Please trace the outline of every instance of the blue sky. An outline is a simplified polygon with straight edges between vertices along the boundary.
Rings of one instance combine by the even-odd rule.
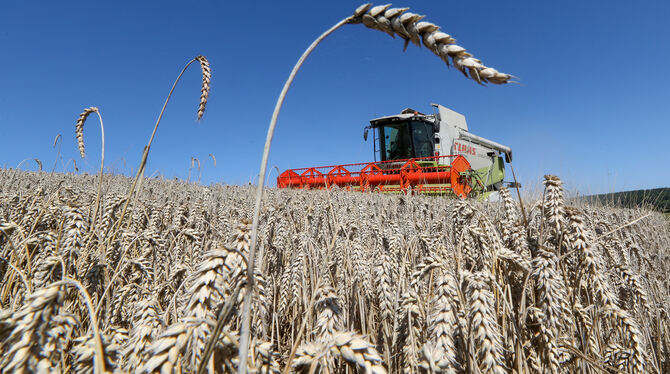
[[[536,188],[544,173],[560,175],[569,190],[590,193],[670,186],[669,146],[670,142],[670,76],[667,72],[670,3],[663,1],[556,2],[530,1],[429,2],[407,1],[393,4],[408,7],[438,25],[485,64],[519,77],[521,84],[481,87],[447,66],[425,48],[410,47],[403,53],[401,40],[359,25],[347,25],[326,39],[309,58],[293,84],[280,115],[269,164],[280,169],[373,160],[372,143],[362,141],[363,128],[373,117],[397,113],[407,106],[430,113],[430,102],[440,103],[466,115],[471,132],[512,147],[516,174],[528,189]],[[87,159],[79,159],[73,126],[83,107],[98,106],[102,112],[106,133],[106,164],[112,171],[128,174],[137,167],[163,101],[182,66],[197,54],[205,54],[212,66],[212,91],[204,119],[196,121],[201,75],[196,65],[185,74],[169,105],[149,156],[148,175],[158,172],[167,177],[187,178],[192,156],[202,161],[202,182],[246,183],[256,178],[266,132],[276,99],[295,61],[316,36],[352,12],[361,3],[349,1],[239,1],[127,1],[99,2],[5,1],[0,4],[0,166],[15,167],[22,159],[38,157],[50,172],[58,153],[51,143],[61,133],[63,160],[76,159],[82,170],[94,173],[99,166],[100,138],[97,122],[86,123]],[[278,173],[273,168],[269,177],[272,184]],[[208,154],[213,153],[218,161],[216,168]],[[26,161],[21,168],[36,169]]]

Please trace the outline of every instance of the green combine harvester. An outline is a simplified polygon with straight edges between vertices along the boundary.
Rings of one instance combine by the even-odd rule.
[[[368,139],[369,130],[373,130],[375,162],[324,166],[286,170],[277,177],[277,187],[282,188],[321,189],[337,187],[357,191],[374,191],[386,193],[412,193],[456,196],[461,198],[472,197],[494,201],[497,197],[497,191],[504,185],[505,169],[504,162],[510,163],[512,159],[511,148],[470,133],[464,116],[439,104],[433,104],[437,112],[429,115],[407,108],[399,114],[372,119],[364,131],[364,140]]]

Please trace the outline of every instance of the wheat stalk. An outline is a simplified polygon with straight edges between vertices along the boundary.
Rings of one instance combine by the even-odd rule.
[[[62,159],[60,155],[61,153],[62,141],[62,135],[59,133],[54,139],[53,144],[53,148],[55,148],[58,142],[58,140],[61,140],[61,141],[56,158],[54,162],[54,165],[51,172],[52,174],[55,170],[56,166],[59,159],[60,157],[62,161]]]
[[[137,184],[144,172],[146,165],[149,151],[161,120],[167,105],[175,88],[181,77],[189,66],[194,62],[199,62],[202,70],[202,81],[201,98],[198,110],[198,119],[200,119],[204,111],[210,88],[209,84],[211,79],[211,71],[207,60],[204,56],[200,55],[189,61],[184,67],[176,79],[163,105],[149,140],[147,144],[144,148],[142,158],[132,185],[128,193],[127,200],[118,223],[121,224],[125,215],[128,206],[133,196]]]
[[[217,319],[216,324],[208,341],[203,352],[201,361],[196,374],[204,374],[207,369],[207,365],[205,363],[209,362],[209,359],[225,325],[229,322],[236,308],[240,291],[243,286],[243,283],[241,277],[235,280],[235,288],[228,297],[225,303],[221,307]]]
[[[100,207],[102,191],[103,174],[105,151],[105,137],[104,126],[101,114],[97,107],[88,107],[81,113],[76,123],[75,130],[78,147],[81,157],[85,159],[85,152],[83,135],[84,125],[89,115],[93,113],[96,113],[99,119],[101,131],[101,158],[99,174],[98,192],[97,193],[96,204],[93,213],[93,227],[95,225]]]
[[[249,260],[252,264],[255,259],[257,232],[270,148],[279,113],[285,97],[298,71],[306,59],[321,41],[345,24],[367,22],[366,26],[381,29],[394,35],[389,26],[393,21],[399,21],[405,29],[409,27],[408,33],[409,39],[416,43],[420,34],[424,39],[424,43],[430,46],[431,40],[436,50],[448,63],[448,57],[452,58],[453,65],[464,73],[467,70],[472,78],[478,82],[507,83],[512,76],[501,73],[494,69],[485,67],[479,60],[475,59],[461,47],[448,44],[452,39],[444,33],[437,33],[438,26],[427,23],[415,23],[421,18],[415,17],[402,17],[403,9],[387,13],[388,6],[370,8],[370,4],[366,4],[357,8],[353,15],[340,21],[321,35],[307,48],[293,68],[278,98],[267,133],[257,184],[253,220]],[[244,300],[240,352],[241,363],[239,370],[240,374],[245,373],[250,320],[250,307],[251,293],[253,289],[253,271],[248,269],[247,295]],[[381,21],[385,26],[379,25]],[[380,17],[378,21],[375,16]],[[443,49],[444,53],[440,54]]]
[[[51,286],[69,285],[75,287],[84,301],[87,309],[90,321],[90,327],[93,331],[94,352],[95,358],[94,366],[95,374],[101,374],[105,372],[105,356],[103,347],[101,334],[99,330],[97,317],[92,304],[91,298],[87,291],[78,281],[69,278],[65,278],[60,281],[51,284]]]
[[[209,84],[211,77],[211,73],[208,61],[204,56],[200,55],[189,61],[183,68],[173,84],[160,112],[147,145],[144,148],[140,164],[132,184],[127,194],[125,203],[119,219],[114,227],[117,230],[123,223],[128,207],[134,196],[138,182],[140,182],[144,174],[150,148],[167,105],[181,77],[189,66],[194,62],[198,61],[201,67],[203,78],[203,82],[201,92],[201,99],[198,111],[199,119],[204,111],[209,91]],[[107,238],[107,245],[115,240],[118,231],[114,229],[114,234]]]

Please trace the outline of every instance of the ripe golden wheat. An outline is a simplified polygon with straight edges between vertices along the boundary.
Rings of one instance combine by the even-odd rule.
[[[99,112],[97,107],[90,107],[84,109],[77,120],[75,128],[75,132],[79,151],[82,158],[85,158],[85,145],[83,135],[84,125],[89,115],[95,112]],[[55,140],[54,143],[55,146]]]
[[[526,203],[526,226],[519,206],[504,189],[501,203],[482,203],[417,196],[391,196],[333,191],[268,190],[259,232],[259,255],[256,262],[248,368],[252,372],[476,373],[550,373],[597,372],[662,373],[670,371],[670,282],[670,225],[661,215],[641,209],[611,208],[565,199],[560,178],[546,176],[544,200]],[[99,220],[93,220],[97,190],[95,177],[23,172],[0,170],[0,372],[40,371],[89,372],[105,370],[111,372],[236,372],[239,361],[241,314],[255,190],[249,187],[217,186],[205,187],[179,182],[147,179],[123,225],[118,223],[131,179],[109,175],[104,180],[105,197]],[[75,281],[82,289],[64,286]]]

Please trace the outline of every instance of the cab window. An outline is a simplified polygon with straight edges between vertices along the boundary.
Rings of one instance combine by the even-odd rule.
[[[409,135],[409,126],[405,122],[401,123],[397,123],[385,125],[383,129],[384,142],[383,147],[385,155],[385,160],[392,160],[412,158],[413,154],[412,141]]]
[[[433,145],[432,141],[433,137],[433,125],[423,122],[413,121],[411,125],[412,125],[412,131],[413,141],[415,152],[414,157],[418,158],[425,157],[429,157],[433,156]]]
[[[429,157],[433,156],[433,142],[434,130],[431,124],[419,121],[411,121],[407,122],[397,122],[386,124],[380,127],[380,146],[383,160],[394,160],[425,157]]]

